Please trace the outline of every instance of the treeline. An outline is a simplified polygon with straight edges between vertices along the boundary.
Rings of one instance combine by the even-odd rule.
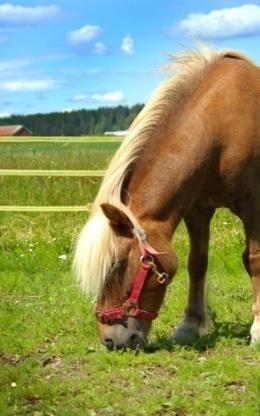
[[[101,134],[107,131],[115,131],[127,129],[133,120],[143,107],[140,103],[132,107],[124,106],[110,107],[112,108],[105,107],[92,110],[85,110],[85,109],[69,112],[55,112],[46,114],[20,115],[13,115],[9,117],[0,119],[0,125],[23,125],[31,131],[36,136],[76,136],[92,134]]]

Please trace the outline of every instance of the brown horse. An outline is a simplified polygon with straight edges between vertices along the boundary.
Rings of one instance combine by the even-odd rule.
[[[92,213],[78,240],[74,263],[78,279],[84,292],[97,298],[97,318],[102,342],[110,349],[124,347],[136,348],[145,345],[152,320],[156,317],[162,303],[168,283],[176,270],[176,259],[171,246],[172,236],[181,219],[185,220],[190,240],[190,251],[188,265],[190,280],[188,302],[183,320],[173,338],[187,343],[198,336],[206,318],[204,289],[207,266],[210,222],[216,208],[227,207],[243,221],[247,245],[243,257],[244,266],[251,277],[253,291],[253,312],[254,320],[251,330],[251,343],[260,343],[260,70],[254,63],[240,53],[229,51],[216,52],[205,48],[200,51],[186,52],[174,58],[175,75],[162,84],[132,124],[128,135],[114,157],[95,201]]]

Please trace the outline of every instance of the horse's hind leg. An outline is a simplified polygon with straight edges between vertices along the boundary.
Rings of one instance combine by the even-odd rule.
[[[247,248],[243,255],[243,259],[245,267],[249,274],[251,278],[253,293],[253,306],[252,310],[254,319],[253,324],[250,331],[252,344],[260,344],[260,200],[256,207],[252,204],[250,207],[250,214],[248,211],[246,217],[243,218],[247,241]]]
[[[214,213],[214,209],[195,207],[184,218],[189,235],[190,241],[190,250],[188,262],[188,268],[190,281],[188,301],[183,321],[177,328],[171,339],[173,341],[184,344],[191,344],[200,334],[200,329],[205,325],[206,319],[205,290],[205,278],[207,269],[208,259],[209,230],[211,219]]]
[[[251,246],[250,261],[250,266],[252,277],[251,276],[252,281],[253,295],[253,306],[252,310],[254,318],[254,321],[250,331],[251,339],[251,344],[260,344],[260,242],[257,246],[252,242]]]

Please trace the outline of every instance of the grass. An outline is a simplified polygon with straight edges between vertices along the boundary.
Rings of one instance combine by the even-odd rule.
[[[187,295],[187,283],[186,262],[188,250],[188,241],[183,223],[179,228],[173,242],[180,261],[179,271],[169,289],[159,318],[155,321],[151,336],[151,346],[148,352],[108,352],[100,344],[93,312],[94,305],[83,297],[76,288],[71,274],[72,242],[85,221],[86,213],[1,213],[0,236],[0,415],[69,416],[180,415],[257,415],[260,411],[260,385],[259,350],[249,347],[249,332],[251,321],[251,306],[252,300],[250,282],[242,267],[241,255],[244,245],[244,238],[240,222],[225,210],[220,210],[213,220],[210,246],[209,289],[213,323],[210,331],[192,347],[168,347],[167,338],[182,317]],[[9,145],[3,145],[7,150],[1,152],[0,163],[2,168],[50,168],[50,163],[54,164],[56,169],[85,169],[104,168],[117,145],[70,145],[65,148],[50,144],[45,148],[39,148],[40,144],[19,144],[14,152]],[[93,200],[100,180],[92,181],[77,178],[62,178],[48,180],[41,178],[2,178],[0,190],[0,204],[79,205]]]
[[[119,143],[100,143],[97,136],[98,142],[85,144],[62,143],[58,144],[42,143],[30,143],[0,144],[1,154],[0,158],[1,164],[1,169],[37,169],[98,170],[106,167],[111,156],[115,151]],[[12,177],[4,176],[0,178],[0,205],[84,205],[92,201],[100,183],[100,179],[88,178],[84,178],[36,177]]]

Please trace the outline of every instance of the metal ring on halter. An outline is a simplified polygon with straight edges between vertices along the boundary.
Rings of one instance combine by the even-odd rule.
[[[140,262],[144,264],[146,264],[153,263],[154,265],[154,260],[152,256],[150,255],[142,255],[140,258]]]

